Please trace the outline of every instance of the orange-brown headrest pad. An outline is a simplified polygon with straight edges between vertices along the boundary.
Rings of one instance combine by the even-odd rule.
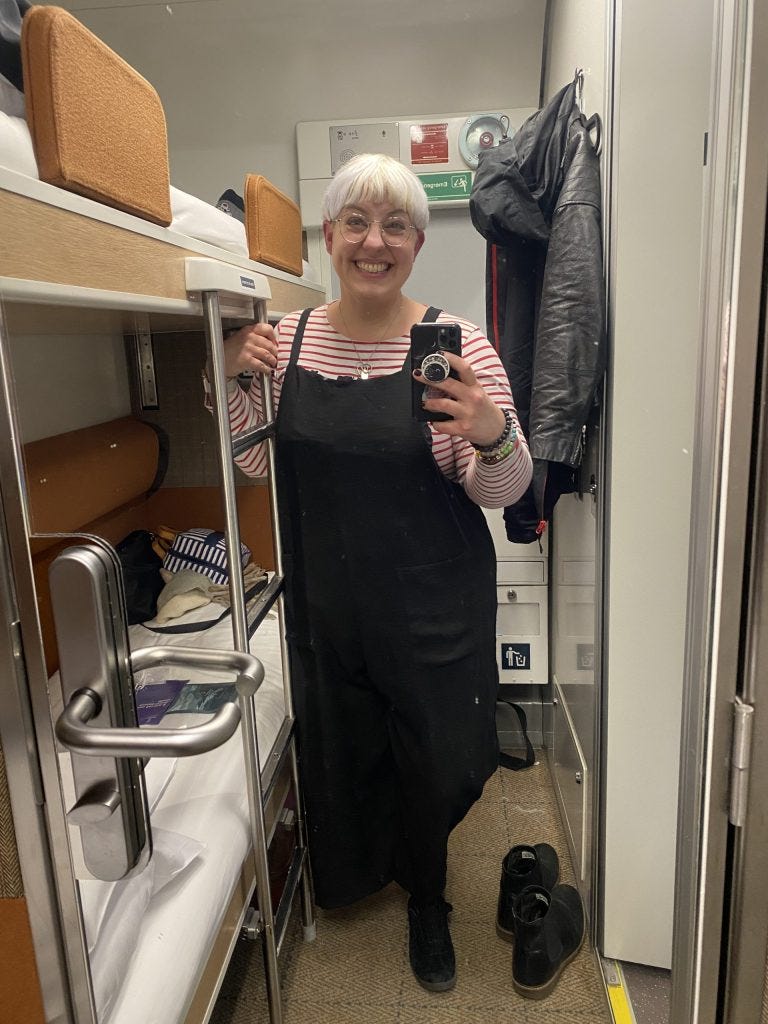
[[[262,175],[248,174],[245,179],[244,200],[246,234],[250,259],[301,276],[303,272],[302,251],[302,229],[300,208]]]
[[[40,179],[161,225],[169,225],[172,220],[166,123],[162,105],[156,90],[129,65],[64,9],[58,7],[33,6],[22,19],[22,64],[27,113]]]
[[[158,436],[149,425],[127,417],[28,443],[24,450],[32,533],[73,532],[149,491],[157,474],[159,449]],[[38,542],[33,545],[37,551],[46,545]]]

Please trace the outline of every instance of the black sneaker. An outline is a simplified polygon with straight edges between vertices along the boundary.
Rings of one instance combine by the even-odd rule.
[[[427,904],[416,904],[411,897],[408,904],[409,934],[409,959],[415,978],[423,988],[434,992],[448,991],[454,987],[456,979],[455,957],[448,925],[448,916],[452,909],[451,905],[441,898]]]

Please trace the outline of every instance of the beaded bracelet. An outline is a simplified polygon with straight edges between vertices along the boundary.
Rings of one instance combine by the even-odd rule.
[[[492,453],[507,441],[514,432],[512,417],[509,409],[504,410],[505,423],[502,431],[498,438],[488,445],[480,445],[472,443],[477,453]]]
[[[492,452],[487,452],[475,451],[475,457],[484,464],[495,464],[502,461],[516,449],[518,441],[516,432],[513,427],[512,435]]]

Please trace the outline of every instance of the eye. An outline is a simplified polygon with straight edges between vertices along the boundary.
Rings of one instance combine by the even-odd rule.
[[[360,214],[349,214],[344,217],[342,222],[345,227],[353,231],[365,232],[368,228],[368,222]]]
[[[394,218],[387,218],[382,226],[384,231],[389,234],[396,237],[400,237],[407,233],[410,229],[410,224],[402,218],[392,217]]]

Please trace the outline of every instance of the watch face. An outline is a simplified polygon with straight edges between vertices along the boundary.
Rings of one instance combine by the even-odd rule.
[[[469,117],[461,129],[459,135],[459,149],[462,157],[469,167],[475,169],[478,165],[480,153],[497,145],[505,133],[500,114],[482,114]]]

